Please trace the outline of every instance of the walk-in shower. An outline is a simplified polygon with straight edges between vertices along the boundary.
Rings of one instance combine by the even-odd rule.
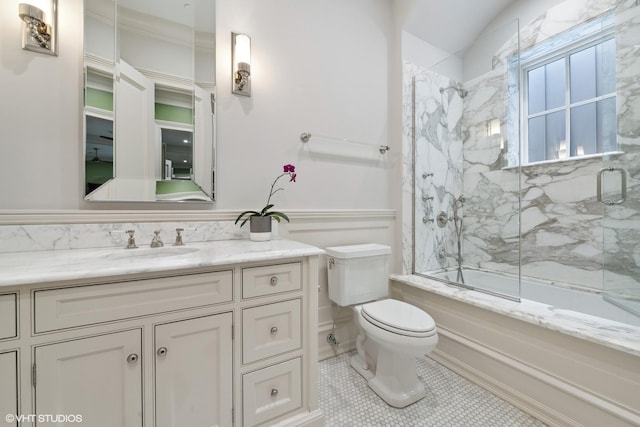
[[[568,16],[544,16],[533,25],[507,24],[477,42],[463,53],[429,69],[409,64],[405,65],[406,94],[410,94],[410,128],[413,168],[410,179],[414,196],[411,235],[412,258],[410,268],[413,273],[517,300],[537,294],[520,286],[524,283],[537,283],[554,288],[587,292],[627,314],[640,315],[640,230],[636,225],[640,220],[640,132],[637,128],[640,99],[640,86],[637,82],[640,59],[633,51],[638,44],[640,10],[635,3],[592,0],[584,9],[569,8],[559,9]],[[495,277],[507,278],[497,287]]]

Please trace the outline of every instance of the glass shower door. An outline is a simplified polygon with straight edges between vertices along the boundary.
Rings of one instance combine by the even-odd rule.
[[[616,114],[615,121],[617,152],[603,156],[602,168],[597,177],[597,199],[602,204],[603,214],[602,226],[603,234],[603,287],[604,299],[640,317],[640,127],[640,86],[637,81],[640,70],[640,57],[637,53],[640,48],[638,25],[640,14],[640,7],[634,5],[625,9],[621,7],[616,12],[615,46],[616,64]]]

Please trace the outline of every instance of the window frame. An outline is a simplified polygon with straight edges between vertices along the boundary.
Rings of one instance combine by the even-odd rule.
[[[597,157],[607,154],[619,152],[615,150],[581,155],[571,156],[571,121],[570,117],[572,108],[598,102],[605,99],[616,98],[617,91],[584,100],[571,103],[571,85],[570,58],[573,54],[603,43],[615,38],[615,28],[612,22],[606,23],[606,16],[602,16],[596,19],[605,24],[598,30],[574,40],[561,44],[552,51],[533,54],[528,58],[523,59],[522,56],[527,56],[526,52],[521,55],[519,67],[520,93],[521,129],[521,138],[522,144],[521,149],[520,162],[522,166]],[[565,112],[565,136],[567,157],[555,159],[547,159],[529,162],[529,118],[543,117],[553,112]],[[556,61],[564,58],[565,88],[564,105],[554,108],[541,111],[530,115],[528,111],[529,106],[528,73],[532,70]],[[588,22],[584,24],[593,24],[593,22]],[[616,68],[616,79],[618,71]]]

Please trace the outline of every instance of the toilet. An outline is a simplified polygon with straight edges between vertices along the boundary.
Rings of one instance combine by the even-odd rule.
[[[350,360],[350,365],[366,379],[370,388],[387,403],[393,407],[402,408],[416,402],[424,397],[426,393],[424,385],[419,381],[416,371],[416,358],[431,352],[436,346],[438,339],[435,323],[427,313],[416,307],[404,302],[388,298],[388,261],[391,247],[377,244],[356,245],[329,247],[325,249],[327,257],[329,298],[339,306],[352,306],[359,332],[356,342],[357,352]]]

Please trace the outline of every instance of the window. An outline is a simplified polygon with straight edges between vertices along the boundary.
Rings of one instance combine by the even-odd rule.
[[[521,55],[523,130],[523,164],[585,156],[617,150],[616,127],[616,102],[615,41],[611,19],[608,14],[545,41]]]

